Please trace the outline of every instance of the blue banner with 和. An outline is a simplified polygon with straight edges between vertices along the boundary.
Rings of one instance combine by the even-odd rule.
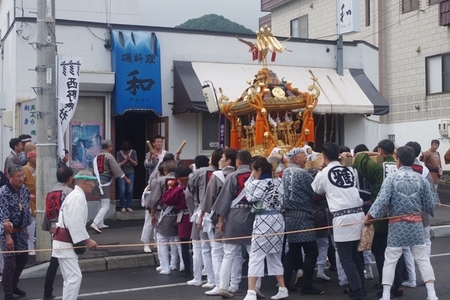
[[[158,40],[154,32],[136,31],[112,30],[112,68],[115,73],[115,87],[113,93],[113,100],[112,111],[113,115],[121,115],[128,111],[154,111],[158,116],[162,114],[161,70],[160,52]]]

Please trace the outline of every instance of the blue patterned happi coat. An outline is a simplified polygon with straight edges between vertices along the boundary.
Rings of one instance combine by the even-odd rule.
[[[2,226],[4,219],[9,219],[15,228],[26,228],[22,232],[11,235],[14,242],[14,250],[28,250],[28,240],[26,227],[32,223],[31,212],[29,206],[29,196],[30,194],[28,188],[23,184],[17,193],[9,182],[0,188],[0,219]],[[0,244],[2,251],[6,251],[5,242],[5,237],[3,233],[3,226],[0,227]],[[4,256],[15,255],[11,254],[5,253]],[[19,206],[19,194],[20,198],[21,210]]]
[[[434,216],[434,210],[437,199],[436,193],[432,188],[429,182],[419,174],[413,171],[411,167],[407,167],[403,166],[395,173],[385,178],[380,191],[375,201],[369,211],[370,215],[375,218],[383,218],[386,214],[390,217],[412,214],[420,215],[424,212]],[[387,247],[403,247],[425,244],[423,226],[422,222],[412,222],[400,221],[400,222],[389,224]]]

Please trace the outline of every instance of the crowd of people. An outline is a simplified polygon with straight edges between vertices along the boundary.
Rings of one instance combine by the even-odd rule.
[[[371,257],[375,258],[378,273],[379,297],[384,300],[403,295],[403,287],[416,287],[415,262],[426,285],[429,300],[438,300],[434,287],[435,276],[430,261],[429,219],[438,201],[436,190],[442,171],[438,140],[432,141],[430,150],[422,152],[419,143],[411,142],[397,149],[391,140],[381,140],[372,152],[364,145],[357,145],[354,150],[329,142],[323,144],[320,155],[307,146],[292,149],[286,154],[276,147],[268,157],[253,156],[247,150],[215,149],[209,158],[199,154],[191,167],[184,166],[180,159],[181,148],[174,155],[163,150],[163,137],[155,136],[143,163],[150,179],[141,199],[146,212],[141,238],[145,252],[152,252],[150,242],[156,240],[159,261],[158,274],[168,275],[177,269],[188,279],[187,284],[207,288],[206,295],[230,298],[238,291],[242,276],[243,260],[248,262],[248,289],[244,300],[253,300],[264,297],[260,279],[266,275],[276,277],[278,292],[270,299],[283,299],[296,292],[305,295],[323,295],[325,291],[313,286],[315,267],[318,280],[330,280],[324,270],[337,271],[339,282],[351,299],[361,300],[366,298],[365,279],[374,279]],[[77,299],[82,277],[77,258],[87,248],[94,249],[98,246],[86,230],[88,219],[86,196],[94,193],[100,200],[99,210],[90,226],[97,233],[108,227],[103,221],[110,204],[110,184],[118,177],[121,212],[132,212],[131,203],[133,193],[134,169],[138,162],[136,153],[128,142],[124,142],[114,158],[112,142],[104,139],[101,143],[102,151],[93,159],[93,171],[82,170],[76,174],[66,165],[68,154],[59,160],[57,174],[58,183],[47,195],[43,229],[52,233],[53,250],[45,281],[44,299],[53,299],[53,283],[59,266],[64,280],[63,299]],[[5,176],[0,171],[0,215],[4,223],[0,230],[0,245],[5,253],[0,256],[4,261],[2,284],[6,300],[27,294],[18,287],[19,277],[28,260],[28,255],[33,255],[36,205],[36,149],[29,136],[10,140],[11,153],[5,161]],[[374,226],[371,249],[358,250],[364,226]],[[353,166],[342,165],[340,159],[353,156]],[[372,156],[382,157],[383,162],[377,162]],[[7,252],[13,250],[29,250],[25,252]]]
[[[411,142],[397,149],[391,140],[381,140],[372,152],[363,144],[356,146],[354,151],[334,143],[326,143],[322,146],[320,166],[306,169],[306,163],[320,156],[308,146],[293,149],[283,156],[276,148],[269,157],[252,157],[248,150],[216,149],[209,159],[200,155],[195,158],[195,167],[193,173],[183,173],[183,180],[176,184],[182,167],[162,152],[151,154],[155,171],[148,173],[156,179],[150,180],[145,205],[151,214],[158,241],[163,241],[158,248],[160,252],[160,274],[167,275],[176,268],[169,262],[169,241],[187,240],[186,229],[191,231],[193,265],[191,270],[187,251],[182,251],[184,275],[192,278],[187,284],[211,289],[204,294],[232,298],[241,280],[243,257],[248,258],[248,290],[244,300],[256,299],[262,296],[260,280],[265,274],[276,277],[279,291],[271,299],[283,299],[298,290],[294,285],[298,278],[302,278],[300,293],[304,295],[322,295],[324,291],[313,286],[314,269],[317,265],[317,279],[330,280],[324,271],[329,263],[329,270],[337,270],[340,286],[350,286],[344,290],[353,300],[366,298],[365,280],[374,278],[371,258],[375,257],[378,273],[379,298],[384,299],[403,295],[403,287],[416,287],[414,261],[418,265],[427,288],[428,299],[437,299],[434,289],[434,276],[429,257],[430,253],[429,216],[434,216],[434,208],[438,200],[436,191],[442,168],[437,149],[440,141],[433,139],[431,149],[422,153],[419,143]],[[363,251],[358,251],[364,225],[374,227],[372,247]],[[341,157],[353,157],[353,166],[343,166],[340,162]],[[176,251],[171,251],[172,259],[179,259]],[[376,162],[371,156],[381,157],[383,162]],[[320,229],[329,225],[334,226],[331,231]],[[403,261],[409,277],[405,281]],[[201,281],[202,274],[207,278],[206,284]]]

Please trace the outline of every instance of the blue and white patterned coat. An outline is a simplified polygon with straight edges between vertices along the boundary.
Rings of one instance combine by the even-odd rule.
[[[315,194],[311,186],[313,178],[308,172],[304,170],[297,164],[291,163],[289,168],[285,169],[283,172],[282,181],[284,188],[284,198],[283,202],[286,212],[285,216],[286,232],[302,230],[314,229],[313,214],[313,197]],[[294,243],[316,241],[316,232],[312,230],[311,231],[301,232],[287,235],[288,243]]]
[[[375,218],[381,218],[387,214],[389,217],[410,214],[420,214],[424,212],[434,216],[434,210],[437,199],[436,194],[432,189],[428,181],[419,174],[413,171],[411,167],[403,166],[395,173],[387,177],[384,181],[376,199],[369,211],[370,215]],[[400,221],[400,222],[389,224],[388,238],[387,245],[390,247],[403,247],[425,244],[423,226],[421,222],[413,222]]]
[[[27,226],[31,224],[32,222],[31,212],[29,206],[29,198],[30,194],[28,188],[24,185],[21,186],[18,192],[8,183],[0,188],[0,220],[9,219],[15,228],[25,228],[22,232],[10,235],[12,236],[14,243],[14,250],[28,250]],[[2,226],[0,226],[0,244],[2,251],[6,251],[4,231]],[[20,196],[20,202],[22,207],[21,211],[19,207],[19,194]],[[3,253],[6,256],[11,256],[16,254]]]

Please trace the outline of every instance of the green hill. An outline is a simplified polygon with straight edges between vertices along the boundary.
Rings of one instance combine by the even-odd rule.
[[[180,28],[200,30],[204,30],[215,31],[236,33],[247,34],[253,34],[253,31],[235,22],[229,20],[222,16],[214,14],[208,14],[210,15],[205,15],[199,18],[189,20],[175,27],[176,28]]]

